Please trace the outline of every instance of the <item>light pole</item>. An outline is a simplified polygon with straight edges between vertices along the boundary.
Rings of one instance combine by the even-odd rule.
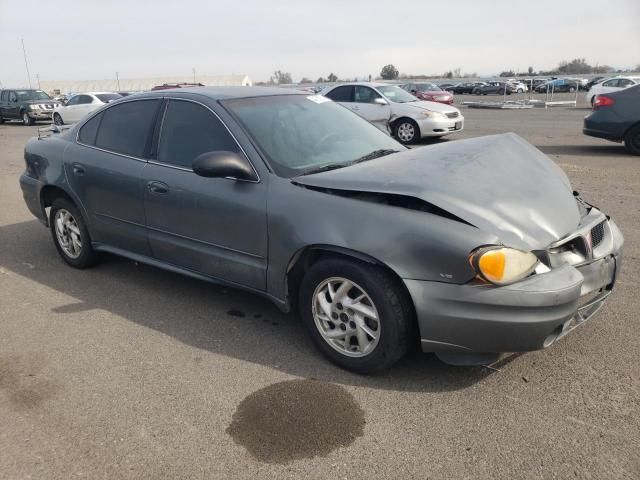
[[[36,73],[36,76],[38,84],[38,88],[39,90],[41,89],[40,82],[40,78],[39,73]]]
[[[196,81],[196,71],[195,67],[192,68],[193,78],[193,82],[195,85]]]
[[[22,44],[23,52],[28,79],[29,87],[30,88],[32,87],[31,82],[28,64],[27,59],[26,51],[24,43],[24,39],[22,38],[21,40]]]
[[[117,90],[120,91],[119,76],[119,72],[116,71],[115,73],[116,77],[117,85]]]

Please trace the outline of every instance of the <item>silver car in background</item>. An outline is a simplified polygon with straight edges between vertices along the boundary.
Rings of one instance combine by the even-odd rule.
[[[456,107],[433,102],[423,101],[418,99],[398,86],[381,83],[362,82],[336,85],[323,90],[321,94],[348,108],[373,124],[380,129],[392,134],[403,144],[412,144],[424,137],[441,137],[464,129],[464,118]]]

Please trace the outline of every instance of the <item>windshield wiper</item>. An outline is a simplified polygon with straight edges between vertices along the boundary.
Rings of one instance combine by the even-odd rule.
[[[354,160],[349,162],[329,164],[317,167],[312,168],[302,172],[297,176],[302,176],[312,174],[333,170],[349,166],[355,164],[370,160],[398,152],[398,150],[390,149],[379,149],[373,151]]]
[[[394,153],[398,153],[398,150],[390,149],[379,149],[371,152],[356,159],[349,163],[349,165],[355,164],[374,159],[378,158]]]
[[[329,164],[318,167],[311,168],[299,174],[298,176],[302,176],[312,174],[323,172],[327,171],[341,168],[349,165],[351,162],[347,163],[341,163]]]

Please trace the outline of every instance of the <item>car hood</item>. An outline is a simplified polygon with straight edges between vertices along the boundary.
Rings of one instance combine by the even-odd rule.
[[[291,181],[308,187],[411,196],[432,204],[481,229],[497,236],[502,243],[511,247],[532,250],[543,249],[576,229],[580,220],[580,212],[569,181],[562,169],[537,149],[516,134],[508,133],[412,149],[336,170],[296,177]]]
[[[52,104],[59,103],[58,101],[51,99],[44,99],[42,100],[28,100],[24,101],[24,103],[29,104]]]
[[[457,108],[437,102],[419,100],[414,102],[400,103],[394,103],[394,111],[412,112],[418,110],[424,110],[437,112],[444,113],[450,113],[458,110]],[[446,94],[449,92],[443,92],[439,94]]]

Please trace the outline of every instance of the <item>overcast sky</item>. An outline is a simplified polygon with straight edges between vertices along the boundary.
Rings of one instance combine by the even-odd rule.
[[[297,82],[303,75],[313,79],[334,72],[340,77],[378,75],[383,64],[392,63],[403,73],[438,74],[459,67],[464,71],[488,76],[509,69],[525,70],[530,65],[536,69],[550,69],[562,60],[583,57],[591,64],[607,64],[619,68],[630,68],[640,64],[640,0],[524,0],[379,1],[375,0],[244,0],[64,1],[0,0],[0,82],[6,86],[27,85],[21,38],[25,41],[31,74],[47,80],[83,80],[113,78],[117,70],[122,78],[153,76],[190,75],[193,68],[202,75],[247,74],[255,81],[267,80],[275,68],[290,72]]]

